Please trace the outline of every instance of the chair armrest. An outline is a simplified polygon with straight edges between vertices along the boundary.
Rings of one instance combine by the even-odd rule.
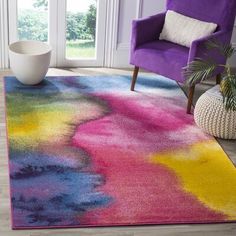
[[[131,47],[131,51],[133,51],[139,46],[147,42],[157,39],[162,30],[164,24],[165,16],[166,13],[162,13],[146,18],[137,20],[133,20],[132,25]]]
[[[221,64],[226,62],[226,58],[220,54],[217,50],[206,51],[205,43],[210,40],[214,40],[224,44],[226,43],[230,43],[232,32],[230,31],[218,31],[210,35],[196,40],[192,42],[192,46],[191,44],[188,61],[189,64],[192,61],[196,58],[202,58],[204,59],[209,58],[213,58],[215,62]]]

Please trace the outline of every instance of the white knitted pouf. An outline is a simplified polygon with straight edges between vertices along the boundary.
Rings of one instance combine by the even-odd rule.
[[[201,96],[197,102],[194,111],[194,118],[197,125],[207,133],[219,138],[228,139],[236,139],[236,111],[231,111],[233,110],[226,111],[223,104],[223,98],[219,90],[220,89],[219,85],[216,85]]]

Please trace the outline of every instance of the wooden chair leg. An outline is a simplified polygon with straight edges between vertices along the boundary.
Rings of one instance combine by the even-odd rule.
[[[130,90],[133,91],[134,91],[134,89],[137,78],[139,70],[139,67],[135,66],[133,73],[133,77],[131,86]]]
[[[220,84],[221,82],[221,78],[222,80],[221,75],[222,74],[217,74],[216,77],[216,84]]]
[[[187,114],[191,114],[191,109],[193,101],[194,92],[195,88],[195,86],[191,86],[189,89],[188,101],[187,108]]]

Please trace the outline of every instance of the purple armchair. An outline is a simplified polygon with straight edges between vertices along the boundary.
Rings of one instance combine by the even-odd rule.
[[[193,41],[191,47],[189,48],[182,46],[163,40],[158,40],[163,27],[165,18],[165,12],[144,19],[134,20],[132,24],[131,52],[130,63],[135,66],[132,80],[131,89],[133,92],[138,74],[139,68],[142,68],[155,73],[165,76],[178,82],[183,83],[185,79],[182,74],[182,69],[191,61],[198,57],[204,58],[206,55],[204,52],[205,48],[204,45],[207,40],[217,40],[223,43],[229,43],[231,39],[233,29],[236,10],[236,0],[167,0],[167,10],[172,10],[187,16],[204,21],[216,23],[218,26],[216,32],[211,35],[210,36]],[[189,92],[187,108],[187,113],[190,113],[195,86],[189,87]],[[226,62],[225,58],[213,51],[210,55],[217,62],[221,64]],[[220,74],[221,70],[219,69],[214,72],[213,76],[216,76],[217,83],[220,83],[221,78]]]

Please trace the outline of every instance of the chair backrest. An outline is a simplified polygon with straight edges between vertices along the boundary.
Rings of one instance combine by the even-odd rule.
[[[172,10],[180,13],[187,16],[204,21],[216,23],[218,25],[218,29],[232,30],[234,25],[234,21],[236,12],[236,0],[167,0],[167,10]]]

